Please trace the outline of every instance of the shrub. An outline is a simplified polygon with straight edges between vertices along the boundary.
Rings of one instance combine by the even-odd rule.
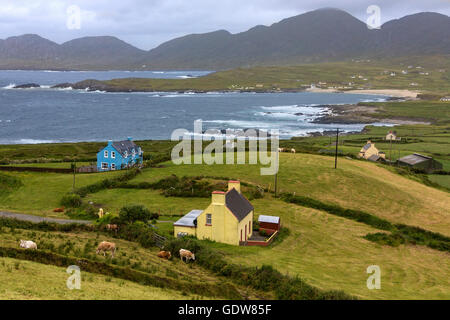
[[[137,221],[148,222],[149,220],[156,219],[159,217],[157,213],[151,213],[147,208],[142,205],[129,205],[124,207],[120,210],[119,215],[120,220],[124,223],[132,223]]]
[[[80,195],[74,193],[71,193],[64,195],[60,202],[62,206],[64,206],[70,208],[77,208],[81,207],[82,203],[82,200]]]

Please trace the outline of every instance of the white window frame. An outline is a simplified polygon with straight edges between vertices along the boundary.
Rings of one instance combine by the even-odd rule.
[[[212,226],[212,214],[206,214],[206,225],[211,226]]]
[[[124,157],[127,158],[128,157],[128,153],[126,150],[124,153]]]
[[[104,153],[104,158],[108,158],[109,155],[108,150],[105,150]]]
[[[116,158],[116,153],[117,152],[113,151],[111,153],[111,158],[114,159]]]
[[[111,165],[111,170],[116,170],[116,166],[113,162]]]
[[[109,169],[109,164],[105,162],[102,162],[101,164],[101,168],[102,170],[106,170]]]

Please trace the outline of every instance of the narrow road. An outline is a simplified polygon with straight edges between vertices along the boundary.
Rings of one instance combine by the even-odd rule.
[[[82,220],[70,220],[51,218],[36,216],[32,215],[15,213],[5,212],[0,211],[0,218],[4,217],[5,218],[11,218],[24,221],[27,221],[35,223],[45,222],[61,224],[69,224],[73,223],[82,224],[91,224],[91,222],[90,221]]]

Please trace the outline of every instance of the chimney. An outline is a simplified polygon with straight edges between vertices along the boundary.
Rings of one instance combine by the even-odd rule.
[[[108,146],[112,146],[113,142],[112,140],[108,140]]]
[[[212,193],[212,204],[217,205],[224,205],[225,203],[225,192],[217,191],[216,191]]]
[[[228,184],[228,191],[232,190],[233,188],[240,193],[241,193],[240,181],[229,181]]]
[[[132,141],[133,140],[132,137],[128,137],[127,140]]]

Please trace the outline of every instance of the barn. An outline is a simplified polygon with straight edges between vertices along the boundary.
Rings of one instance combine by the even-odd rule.
[[[399,166],[417,169],[423,170],[427,172],[431,172],[443,169],[443,165],[439,162],[435,160],[431,157],[422,155],[417,153],[414,154],[398,159],[397,163]]]

